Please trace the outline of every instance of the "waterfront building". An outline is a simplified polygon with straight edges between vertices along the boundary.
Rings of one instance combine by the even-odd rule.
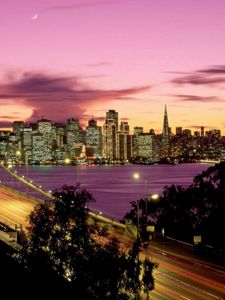
[[[129,132],[129,126],[128,122],[121,122],[120,127],[120,131],[117,131],[116,136],[116,159],[122,161],[129,160],[132,156],[132,138]]]
[[[5,137],[0,135],[0,159],[2,160],[6,160],[7,158],[7,149],[8,141],[8,137]]]
[[[101,126],[97,126],[97,121],[93,119],[92,119],[88,121],[88,125],[86,129],[86,147],[87,157],[101,157],[102,155],[102,128]]]
[[[79,120],[77,119],[71,118],[67,120],[66,129],[66,138],[68,147],[70,148],[74,145],[72,144],[83,143],[84,136],[83,135],[83,131],[81,127],[80,128]]]
[[[103,126],[103,157],[110,160],[114,160],[116,157],[116,134],[117,130],[116,125],[113,119],[106,119],[106,120]]]
[[[11,132],[8,137],[7,141],[6,156],[6,160],[9,162],[13,163],[17,161],[19,155],[17,155],[18,147],[18,141],[15,133],[13,132]]]
[[[134,127],[134,133],[132,137],[132,145],[133,153],[133,157],[137,157],[139,156],[138,147],[139,149],[138,142],[138,135],[142,133],[143,133],[143,127]]]
[[[43,157],[45,161],[51,161],[53,158],[52,146],[53,142],[52,129],[52,124],[51,120],[48,120],[43,118],[40,120],[38,120],[37,124],[38,134],[39,132],[42,136],[43,140]]]
[[[18,140],[21,140],[22,130],[23,127],[24,129],[24,122],[22,121],[14,121],[13,124],[13,131],[15,134]]]
[[[43,136],[43,134],[39,133],[34,133],[32,136],[32,163],[36,164],[37,163],[41,163],[46,161],[46,152],[44,148],[45,148],[45,142]],[[47,159],[48,161],[48,156]]]
[[[55,123],[56,129],[56,142],[57,148],[59,148],[63,147],[66,143],[65,128],[65,124],[59,123]]]
[[[22,145],[21,143],[22,149],[22,158],[23,160],[26,164],[31,160],[32,156],[32,128],[30,127],[25,127],[21,129],[22,131]]]
[[[67,146],[65,145],[63,146],[61,146],[55,150],[55,158],[57,163],[63,164],[65,163],[65,159],[68,158],[70,158],[70,154],[68,152]]]
[[[0,133],[0,156],[1,160],[6,160],[7,158],[7,152],[8,142],[10,131],[5,130],[1,130]]]
[[[106,118],[105,122],[103,126],[103,157],[107,159],[112,160],[116,159],[116,133],[118,130],[118,112],[117,112],[114,110],[108,110],[110,111],[106,112]]]
[[[56,143],[57,135],[57,129],[55,124],[52,124],[51,129],[51,141],[54,142],[55,141]]]
[[[113,120],[116,126],[117,131],[118,129],[118,112],[117,112],[114,110],[108,110],[110,111],[106,112],[106,120]]]
[[[76,159],[79,160],[85,156],[86,156],[86,152],[84,153],[83,151],[84,147],[83,149],[84,144],[82,143],[74,143],[70,149],[69,148],[69,153],[71,157]]]
[[[141,158],[145,158],[151,161],[154,161],[155,159],[155,136],[150,134],[151,133],[142,133],[138,135],[138,151],[139,155]]]
[[[42,119],[37,121],[37,128],[39,133],[44,134],[51,134],[52,122],[49,120],[42,118]]]

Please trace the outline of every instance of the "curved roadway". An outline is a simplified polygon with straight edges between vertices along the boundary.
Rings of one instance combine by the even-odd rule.
[[[155,290],[150,295],[150,299],[159,300],[181,300],[218,300],[225,296],[225,270],[216,266],[207,264],[199,260],[185,256],[181,253],[177,254],[170,250],[162,250],[158,247],[150,247],[150,248],[142,250],[142,254],[152,259],[160,265],[154,272],[155,282]],[[9,221],[12,225],[21,224],[25,227],[27,226],[27,217],[38,202],[39,201],[25,195],[16,193],[4,187],[0,187],[0,218],[4,218]],[[129,247],[129,241],[127,238],[120,236],[119,238],[126,247]]]

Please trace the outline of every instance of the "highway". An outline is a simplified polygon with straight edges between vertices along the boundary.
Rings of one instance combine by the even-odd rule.
[[[189,300],[193,299],[199,300],[203,299],[207,300],[214,299],[221,299],[225,294],[225,270],[219,269],[215,266],[209,265],[202,261],[195,258],[191,258],[161,250],[152,247],[146,251],[146,255],[150,255],[155,262],[159,263],[159,266],[154,273],[155,281],[155,289],[151,294],[151,299],[180,299]]]
[[[181,299],[186,300],[211,300],[222,299],[225,295],[225,270],[192,257],[188,257],[182,253],[176,253],[176,251],[169,250],[164,248],[163,250],[158,246],[151,246],[150,248],[142,249],[142,257],[144,255],[160,265],[154,272],[155,284],[155,290],[150,293],[150,299],[159,300],[177,300]],[[2,218],[10,222],[14,226],[20,224],[25,228],[28,224],[27,217],[39,200],[35,200],[25,195],[18,194],[0,186],[0,219]],[[119,239],[126,249],[131,242],[125,237],[120,236]],[[146,300],[146,297],[141,298]]]
[[[225,296],[225,268],[202,260],[192,254],[184,255],[186,251],[181,249],[176,249],[157,243],[150,243],[150,247],[141,249],[141,259],[146,257],[159,265],[155,271],[154,269],[155,289],[150,294],[150,299],[159,300],[167,300],[171,299],[176,300],[210,300],[223,299]],[[113,236],[118,238],[123,246],[123,251],[130,249],[131,242],[128,238],[113,234]],[[146,299],[146,295],[142,295],[142,300]]]
[[[0,186],[0,221],[9,225],[15,229],[15,225],[20,225],[20,224],[25,228],[27,227],[28,223],[28,217],[30,213],[38,202],[38,200],[35,201],[34,199],[29,196],[21,194],[12,192],[14,191],[9,190],[3,186]]]

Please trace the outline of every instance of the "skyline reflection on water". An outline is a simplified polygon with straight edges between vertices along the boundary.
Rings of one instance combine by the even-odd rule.
[[[96,211],[102,211],[104,216],[116,219],[120,219],[124,214],[130,210],[130,202],[140,199],[145,193],[145,179],[147,179],[147,189],[148,193],[157,193],[162,194],[164,186],[173,184],[187,186],[192,183],[193,178],[211,165],[205,164],[182,164],[180,165],[158,165],[142,166],[144,165],[110,166],[84,165],[80,166],[80,183],[82,188],[86,188],[94,197],[96,201],[89,206]],[[70,185],[75,185],[78,180],[78,173],[77,166],[16,166],[13,170],[17,170],[18,174],[27,177],[37,185],[41,185],[43,189],[53,191],[65,184]],[[1,169],[0,172],[2,183],[13,188],[24,192],[28,192],[24,184],[20,183],[15,179],[8,175]],[[138,180],[133,178],[134,173],[139,173],[140,177]],[[40,198],[35,192],[29,191],[30,194]]]

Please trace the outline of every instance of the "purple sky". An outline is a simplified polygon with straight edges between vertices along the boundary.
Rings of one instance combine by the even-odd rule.
[[[0,54],[0,127],[5,128],[10,126],[12,120],[35,120],[43,115],[47,118],[57,121],[63,121],[70,117],[79,117],[85,125],[92,114],[101,121],[107,109],[117,109],[120,117],[128,120],[131,126],[143,126],[146,131],[153,128],[160,132],[162,127],[164,104],[168,105],[169,121],[173,131],[175,126],[194,129],[203,126],[210,128],[220,128],[225,135],[225,97],[224,93],[225,81],[225,0],[219,0],[68,0],[6,0],[0,4],[0,35],[1,39]],[[37,13],[39,18],[32,19]]]

